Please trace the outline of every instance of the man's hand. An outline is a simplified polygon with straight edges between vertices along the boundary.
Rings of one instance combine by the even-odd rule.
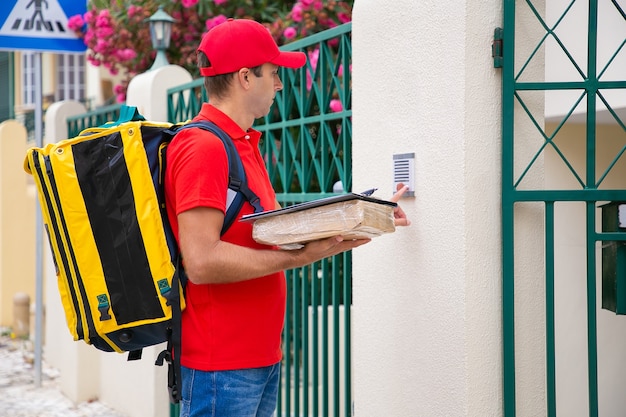
[[[296,251],[304,260],[302,264],[305,265],[325,258],[330,257],[355,248],[372,241],[370,238],[366,238],[350,240],[346,240],[341,236],[335,236],[333,237],[317,240],[306,243],[303,248]]]
[[[395,226],[409,226],[411,223],[402,208],[399,205],[394,208],[394,220]],[[390,201],[397,203],[405,192],[410,188],[402,183],[398,183],[396,193],[391,197]]]

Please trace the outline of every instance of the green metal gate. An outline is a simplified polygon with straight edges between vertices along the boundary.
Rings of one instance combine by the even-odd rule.
[[[538,1],[504,0],[503,28],[496,29],[493,49],[495,66],[502,71],[502,135],[503,335],[503,363],[504,416],[524,415],[527,384],[519,375],[523,371],[518,358],[526,350],[525,329],[518,324],[525,321],[526,309],[520,307],[519,293],[534,285],[543,305],[540,318],[544,323],[541,354],[534,361],[543,364],[542,416],[573,415],[556,407],[579,401],[587,404],[576,415],[598,416],[600,410],[608,410],[622,400],[601,394],[611,386],[598,382],[612,370],[598,365],[600,359],[610,363],[599,351],[609,352],[606,342],[599,343],[598,323],[610,331],[624,329],[626,318],[609,318],[597,299],[608,297],[601,278],[615,259],[602,260],[601,253],[612,242],[620,248],[626,240],[626,229],[601,227],[602,205],[612,201],[626,201],[626,176],[624,172],[626,145],[624,117],[620,109],[625,108],[626,68],[624,60],[626,37],[626,3],[615,0],[552,0]],[[522,279],[518,259],[533,246],[515,239],[532,223],[523,219],[531,211],[543,222],[539,227],[542,256],[527,265],[542,265],[543,276]],[[581,384],[586,386],[584,402],[560,386],[573,385],[567,366],[577,367],[581,364]],[[568,350],[584,352],[581,363],[569,362]],[[572,294],[579,284],[584,294],[578,302]],[[568,262],[583,265],[580,271],[568,269]],[[571,213],[580,213],[579,221],[567,221]],[[623,355],[614,357],[617,369],[623,361]],[[583,342],[566,346],[563,340],[575,340]],[[582,319],[578,328],[574,316]],[[618,415],[602,411],[601,415]]]

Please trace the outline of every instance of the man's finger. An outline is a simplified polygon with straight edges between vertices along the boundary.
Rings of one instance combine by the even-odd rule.
[[[394,202],[398,202],[404,194],[409,188],[409,187],[401,183],[400,182],[397,186],[397,192],[391,197],[390,201]]]

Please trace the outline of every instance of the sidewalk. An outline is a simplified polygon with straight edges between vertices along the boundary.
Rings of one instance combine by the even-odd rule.
[[[34,355],[31,342],[9,338],[5,328],[0,328],[0,417],[125,417],[97,401],[87,402],[75,405],[61,393],[59,386],[59,372],[43,363],[42,368],[42,383],[40,388],[36,388],[34,382]]]

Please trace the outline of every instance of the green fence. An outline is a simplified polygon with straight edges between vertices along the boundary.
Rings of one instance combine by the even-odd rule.
[[[504,416],[514,417],[528,398],[517,360],[522,352],[519,347],[535,340],[522,339],[525,309],[516,309],[516,298],[522,285],[529,285],[520,279],[516,262],[526,248],[515,247],[515,235],[523,231],[516,227],[522,213],[537,209],[543,218],[543,257],[536,261],[545,263],[544,281],[533,284],[545,291],[544,310],[545,325],[544,344],[545,357],[534,357],[535,363],[545,363],[545,408],[541,416],[572,415],[561,410],[557,414],[557,404],[568,405],[580,399],[576,392],[558,388],[574,384],[570,378],[559,376],[560,371],[581,367],[579,386],[586,386],[587,398],[580,400],[589,410],[577,409],[576,415],[598,416],[599,410],[612,404],[600,401],[598,361],[599,357],[598,328],[600,306],[597,302],[601,266],[597,256],[604,241],[625,242],[626,230],[600,231],[599,207],[608,201],[626,201],[626,183],[616,175],[622,169],[626,143],[623,132],[626,128],[615,107],[624,107],[619,98],[626,87],[626,77],[615,68],[624,68],[619,56],[626,42],[620,29],[626,17],[618,2],[597,0],[552,2],[504,0],[504,29],[497,29],[494,45],[494,65],[502,68],[503,104],[502,177],[503,302]],[[570,232],[580,228],[581,245],[585,268],[565,274],[566,267],[556,253],[563,239],[572,239]],[[583,219],[564,233],[562,216],[570,210],[579,210]],[[568,315],[563,314],[565,300],[571,303],[578,285],[584,294]],[[553,117],[545,120],[555,102],[570,104]],[[573,343],[564,347],[562,339],[576,333],[580,335],[581,347]],[[614,30],[603,32],[603,40],[599,39],[599,22],[615,25]],[[572,363],[569,356],[558,353],[581,351],[581,362]],[[556,73],[549,65],[557,55],[564,64]],[[568,280],[569,290],[558,292],[558,281]],[[611,136],[602,133],[609,125],[619,126]],[[605,377],[621,371],[605,368]],[[539,187],[532,179],[544,175]],[[573,325],[574,317],[580,317],[583,323]],[[551,165],[543,175],[544,164],[549,161]],[[576,32],[576,42],[567,35]],[[578,262],[572,253],[568,262]],[[578,131],[583,139],[576,145]],[[577,245],[572,243],[567,250],[575,250]],[[616,365],[624,359],[616,357]],[[570,324],[569,332],[563,329]]]
[[[68,117],[67,119],[68,137],[70,138],[79,135],[82,130],[89,128],[100,126],[107,122],[117,120],[119,116],[122,104],[116,104],[100,108],[87,113]]]

